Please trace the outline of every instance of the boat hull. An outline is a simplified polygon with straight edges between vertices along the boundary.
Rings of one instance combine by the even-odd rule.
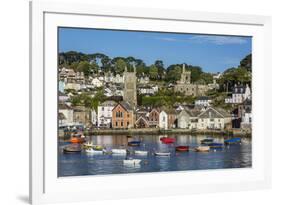
[[[175,148],[177,152],[185,152],[189,151],[189,147],[187,146],[178,146]]]

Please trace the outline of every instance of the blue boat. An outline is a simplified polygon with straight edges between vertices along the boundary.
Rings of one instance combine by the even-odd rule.
[[[128,146],[140,146],[141,141],[130,141],[129,143],[128,141]]]
[[[240,144],[241,142],[241,138],[237,137],[229,139],[228,139],[223,142],[226,144]]]
[[[207,145],[211,148],[222,148],[224,144],[222,143],[210,143]]]

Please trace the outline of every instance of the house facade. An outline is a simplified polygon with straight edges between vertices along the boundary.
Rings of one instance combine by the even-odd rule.
[[[64,124],[69,124],[73,123],[73,108],[64,103],[59,103],[59,105],[58,110],[60,114],[61,112],[61,117],[64,116],[61,122],[66,123]]]
[[[155,127],[155,128],[159,126],[159,120],[160,110],[156,108],[154,108],[149,112],[148,116],[149,126],[151,127]]]
[[[246,99],[250,99],[251,97],[251,90],[248,84],[246,86],[242,85],[236,85],[235,84],[234,89],[232,93],[232,96],[225,99],[225,103],[234,104],[238,104],[243,103]]]
[[[216,109],[212,107],[208,107],[207,109],[198,115],[198,118],[197,129],[205,130],[210,129],[214,129],[221,130],[225,128],[226,124],[232,123],[231,122],[231,115],[222,110]]]
[[[175,128],[176,115],[174,111],[170,109],[165,109],[167,110],[162,110],[159,115],[159,128],[162,129],[168,129]]]
[[[115,128],[120,129],[124,129],[133,128],[134,126],[135,121],[135,117],[133,108],[129,103],[122,101],[115,106],[112,111],[112,127]]]
[[[114,101],[106,101],[104,102],[98,106],[97,112],[97,126],[101,128],[108,128],[112,127],[112,112],[113,108],[118,104]]]
[[[206,107],[210,106],[210,105],[212,101],[209,97],[205,96],[202,96],[198,97],[195,101],[195,106],[202,106]]]

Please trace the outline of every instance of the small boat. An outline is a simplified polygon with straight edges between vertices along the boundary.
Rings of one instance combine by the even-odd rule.
[[[101,151],[105,149],[106,148],[100,145],[93,145],[93,149],[96,150]]]
[[[72,143],[82,143],[86,140],[85,139],[78,137],[72,137],[69,141]]]
[[[112,149],[111,152],[112,150],[112,154],[127,154],[127,150],[125,149]]]
[[[90,148],[94,147],[93,143],[91,142],[87,142],[82,145],[86,148]]]
[[[178,146],[174,149],[176,149],[176,151],[181,152],[185,152],[189,151],[189,146]]]
[[[128,141],[128,146],[140,146],[141,141],[130,141],[129,143]]]
[[[201,144],[206,145],[210,144],[211,142],[212,144],[214,139],[210,138],[206,138],[206,139],[201,140]]]
[[[175,138],[167,137],[161,137],[160,139],[163,143],[168,144],[174,143],[175,142]]]
[[[226,144],[240,144],[241,142],[241,138],[237,137],[229,139],[228,139],[223,142]]]
[[[125,159],[124,161],[123,159],[123,164],[128,165],[136,165],[140,164],[141,160],[139,159]]]
[[[224,144],[222,143],[211,143],[207,145],[211,148],[222,148]]]
[[[82,151],[80,150],[82,150],[80,146],[76,146],[70,145],[63,148],[63,150],[64,153],[78,153]]]
[[[148,151],[135,150],[134,153],[137,155],[147,155],[148,153]]]
[[[210,147],[208,146],[199,146],[195,148],[195,151],[200,152],[209,152],[210,151]]]
[[[154,152],[155,156],[169,156],[172,154],[169,152],[155,152],[155,154]]]
[[[86,153],[97,154],[103,154],[104,152],[104,150],[97,150],[90,148],[86,149],[85,150]]]

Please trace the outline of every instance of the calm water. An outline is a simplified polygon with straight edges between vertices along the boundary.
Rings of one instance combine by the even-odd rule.
[[[58,176],[65,176],[98,175],[109,174],[132,173],[148,172],[194,170],[211,169],[234,168],[252,167],[251,140],[246,138],[242,139],[242,144],[227,146],[220,150],[212,150],[206,153],[192,151],[192,147],[194,146],[200,145],[200,141],[208,136],[174,135],[166,135],[164,136],[174,137],[177,141],[173,144],[163,144],[159,139],[165,135],[137,136],[133,136],[131,139],[126,136],[115,136],[98,136],[90,137],[94,144],[105,145],[107,150],[111,150],[111,148],[127,148],[130,150],[145,150],[149,151],[148,156],[142,156],[128,155],[131,157],[138,159],[142,159],[141,165],[124,165],[123,161],[127,156],[113,155],[95,155],[83,152],[79,153],[67,154],[63,153],[62,148],[69,143],[63,142],[59,142],[59,165]],[[175,145],[189,145],[191,150],[188,152],[183,152],[181,153],[175,152]],[[127,147],[128,140],[138,140],[142,139],[141,147]],[[163,157],[155,156],[151,153],[155,151],[171,152],[171,157]],[[224,139],[218,136],[213,136],[215,142],[223,143]]]

